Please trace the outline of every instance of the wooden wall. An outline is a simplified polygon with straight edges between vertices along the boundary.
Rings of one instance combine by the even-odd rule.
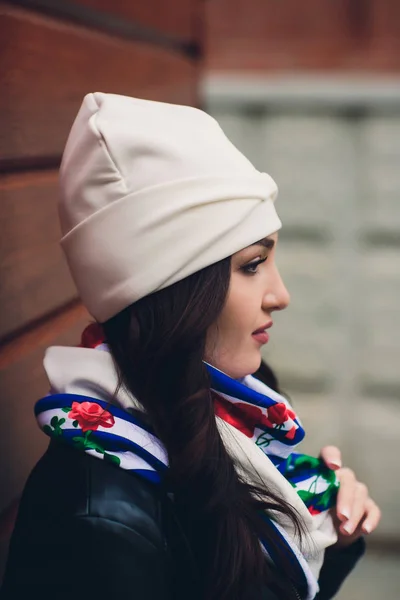
[[[206,66],[213,71],[256,71],[281,72],[306,71],[375,72],[399,73],[400,68],[400,4],[398,0],[308,0],[304,2],[293,0],[213,0],[207,3],[206,23],[207,39]]]
[[[0,336],[0,385],[1,397],[0,442],[0,512],[20,493],[27,475],[48,442],[34,422],[33,406],[37,398],[47,393],[47,383],[42,367],[42,357],[46,347],[55,344],[77,344],[81,330],[91,319],[79,302],[58,243],[60,235],[56,212],[57,194],[57,169],[69,129],[85,94],[92,91],[110,92],[186,104],[197,105],[197,87],[202,51],[202,0],[148,0],[141,2],[122,0],[25,0],[0,3]]]

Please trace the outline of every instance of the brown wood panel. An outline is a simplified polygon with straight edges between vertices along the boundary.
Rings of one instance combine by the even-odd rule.
[[[37,15],[28,11],[3,5],[0,9],[0,107],[1,122],[0,135],[0,164],[8,166],[20,158],[28,159],[61,155],[69,129],[85,94],[92,91],[103,91],[185,104],[196,104],[199,64],[178,54],[144,44],[118,40],[104,34],[94,33],[84,28],[63,24],[53,19]]]
[[[36,401],[48,392],[48,383],[42,364],[45,349],[52,345],[79,345],[80,335],[84,328],[91,320],[83,306],[77,303],[67,310],[49,320],[35,329],[14,340],[0,349],[0,381],[2,418],[0,422],[0,512],[20,493],[26,477],[46,446],[48,441],[36,425],[33,408]]]
[[[77,293],[68,270],[59,242],[61,236],[57,212],[58,176],[56,170],[26,174],[16,174],[4,176],[0,179],[0,232],[0,339],[30,322],[39,318],[76,297]]]
[[[45,349],[52,345],[79,345],[81,332],[91,320],[88,314],[81,304],[76,302],[67,309],[51,318],[46,322],[6,344],[0,347],[0,381],[2,418],[0,422],[0,534],[0,583],[7,556],[9,536],[15,515],[16,500],[19,496],[28,475],[48,444],[48,440],[38,427],[35,420],[33,409],[35,402],[48,392],[48,383],[42,364]]]
[[[133,22],[139,24],[156,29],[165,33],[170,33],[188,39],[192,39],[194,35],[194,29],[198,8],[200,5],[200,0],[171,0],[167,1],[153,0],[140,1],[114,0],[77,0],[77,4],[121,17]]]
[[[297,70],[332,71],[398,71],[400,67],[400,4],[395,0],[381,0],[369,3],[362,0],[336,0],[332,3],[313,0],[300,4],[297,0],[287,0],[280,2],[273,0],[216,0],[206,3],[206,28],[207,32],[206,59],[207,68],[216,71],[284,71],[293,72]]]

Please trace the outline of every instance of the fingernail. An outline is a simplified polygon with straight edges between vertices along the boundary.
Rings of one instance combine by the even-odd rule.
[[[352,524],[348,523],[347,523],[341,528],[348,534],[354,533],[353,532],[353,528]]]
[[[370,534],[372,530],[372,528],[370,524],[364,524],[362,528],[362,529],[366,534]]]
[[[342,465],[340,461],[329,461],[328,466],[330,468],[333,470],[337,470],[337,469],[341,468]]]
[[[340,517],[341,518],[347,520],[350,518],[350,513],[349,509],[346,508],[341,510],[339,515]]]

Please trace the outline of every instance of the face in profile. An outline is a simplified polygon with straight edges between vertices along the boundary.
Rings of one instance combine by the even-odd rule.
[[[269,340],[269,330],[272,325],[272,312],[288,307],[290,296],[279,274],[275,261],[275,255],[278,238],[276,233],[232,255],[230,283],[226,303],[218,319],[209,329],[207,335],[205,361],[237,380],[258,370],[261,362],[261,348]]]

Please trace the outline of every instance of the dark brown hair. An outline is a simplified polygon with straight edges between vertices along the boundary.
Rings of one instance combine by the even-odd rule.
[[[122,383],[136,396],[145,409],[151,424],[167,450],[169,461],[169,481],[183,528],[199,568],[202,588],[201,597],[208,600],[241,600],[261,597],[261,585],[278,586],[275,575],[260,546],[260,537],[273,547],[285,566],[286,576],[277,581],[290,581],[291,570],[289,561],[275,532],[260,515],[264,511],[275,510],[290,517],[300,533],[302,527],[296,512],[271,490],[263,489],[254,473],[254,485],[247,484],[240,478],[218,432],[207,370],[203,362],[207,330],[224,308],[230,280],[230,259],[229,257],[135,303],[105,323],[103,328]],[[292,598],[293,587],[289,584],[279,591],[279,599]],[[265,374],[273,381],[273,373],[267,368]]]

